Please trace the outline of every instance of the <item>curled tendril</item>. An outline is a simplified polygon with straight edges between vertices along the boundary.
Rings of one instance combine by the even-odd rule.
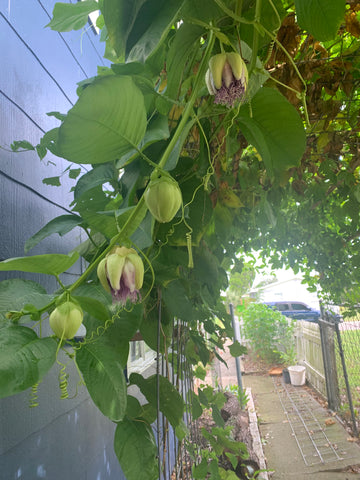
[[[38,390],[39,382],[38,382],[33,385],[32,384],[30,395],[29,407],[32,408],[34,408],[39,406],[38,397]]]
[[[89,338],[85,338],[78,347],[75,347],[75,351],[80,349],[84,346],[92,343],[95,341],[105,333],[110,326],[114,323],[120,312],[120,311],[124,310],[124,308],[120,308],[122,309],[116,313],[110,318],[105,321],[104,325],[101,325],[97,327],[97,329],[92,332],[90,337]]]
[[[67,391],[68,381],[68,375],[66,371],[67,364],[63,364],[58,359],[57,362],[61,367],[59,374],[59,386],[61,393],[60,399],[65,399],[69,398],[68,389]]]

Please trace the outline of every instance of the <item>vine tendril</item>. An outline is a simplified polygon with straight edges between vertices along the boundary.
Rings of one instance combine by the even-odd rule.
[[[30,397],[29,404],[29,408],[34,408],[39,406],[38,397],[38,391],[39,383],[41,382],[36,382],[35,384],[31,386]]]

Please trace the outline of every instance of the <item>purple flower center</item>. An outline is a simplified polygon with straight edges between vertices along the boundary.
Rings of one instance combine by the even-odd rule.
[[[223,83],[220,89],[216,92],[215,96],[214,103],[219,104],[225,105],[229,107],[233,107],[237,100],[243,100],[246,90],[244,85],[242,81],[234,79],[227,88]]]
[[[108,283],[110,287],[113,300],[113,303],[120,303],[124,305],[126,304],[127,300],[129,300],[133,303],[137,303],[141,299],[141,295],[139,291],[135,287],[135,276],[136,272],[135,267],[130,261],[126,259],[121,275],[119,289],[115,290],[110,283],[108,278]]]

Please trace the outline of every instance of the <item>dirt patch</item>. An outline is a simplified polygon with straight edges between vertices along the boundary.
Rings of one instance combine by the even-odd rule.
[[[250,375],[269,375],[267,374],[276,375],[281,375],[283,367],[283,365],[278,364],[274,363],[274,364],[268,362],[262,359],[258,356],[249,352],[248,354],[241,356],[242,373],[246,375],[246,374]]]

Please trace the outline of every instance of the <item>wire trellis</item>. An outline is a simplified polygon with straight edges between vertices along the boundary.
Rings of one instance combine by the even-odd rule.
[[[194,389],[192,372],[192,368],[186,359],[185,352],[187,329],[185,322],[175,319],[173,321],[173,334],[169,349],[165,349],[165,353],[160,352],[160,341],[162,333],[161,324],[161,297],[159,303],[158,328],[157,369],[157,375],[158,379],[157,386],[157,410],[156,433],[158,448],[158,460],[159,480],[193,480],[192,469],[194,459],[186,447],[188,444],[195,445],[199,445],[199,433],[197,421],[193,419],[192,412],[192,396]],[[180,441],[177,437],[175,431],[164,416],[160,413],[160,384],[159,380],[160,376],[166,377],[177,390],[183,399],[185,406],[183,418],[184,423],[187,427],[188,433],[186,440]]]

